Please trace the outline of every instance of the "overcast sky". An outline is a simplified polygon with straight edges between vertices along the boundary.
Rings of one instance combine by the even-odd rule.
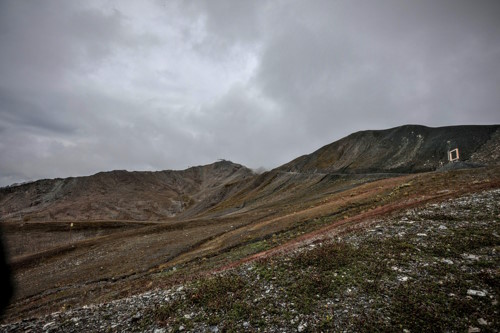
[[[410,123],[432,126],[500,123],[500,1],[421,1],[388,0],[368,1],[345,0],[207,1],[137,1],[0,0],[0,186],[33,179],[86,175],[113,169],[142,170],[182,169],[226,159],[254,168],[273,168],[358,130],[388,128]]]

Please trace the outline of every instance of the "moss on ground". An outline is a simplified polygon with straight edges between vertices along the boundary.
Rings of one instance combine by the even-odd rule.
[[[488,212],[470,209],[459,217],[447,213],[441,209],[428,209],[419,214],[413,214],[410,218],[392,217],[379,228],[352,234],[343,239],[310,245],[291,255],[262,260],[216,276],[200,279],[191,285],[183,298],[159,308],[150,315],[153,320],[168,327],[193,327],[216,326],[223,331],[273,331],[276,327],[295,331],[301,324],[304,330],[319,331],[400,332],[405,329],[412,332],[435,331],[466,331],[470,327],[480,327],[481,332],[497,331],[500,327],[498,298],[500,294],[500,245],[498,211],[496,206]],[[190,319],[186,322],[186,312]]]

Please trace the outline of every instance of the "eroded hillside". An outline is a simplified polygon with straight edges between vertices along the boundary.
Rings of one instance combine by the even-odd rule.
[[[221,161],[209,165],[194,167],[180,171],[136,172],[120,171],[102,172],[92,176],[45,180],[0,189],[0,221],[91,221],[114,220],[153,221],[186,219],[201,216],[220,216],[263,206],[278,200],[286,201],[289,194],[306,190],[313,184],[336,182],[335,177],[341,182],[350,174],[361,174],[357,182],[354,178],[347,183],[354,184],[396,175],[435,170],[447,164],[448,150],[458,148],[460,153],[460,161],[472,166],[498,165],[500,158],[500,126],[456,126],[435,128],[413,125],[408,125],[386,130],[357,132],[307,155],[298,158],[272,171],[257,175],[244,166],[227,161]]]
[[[380,158],[367,155],[370,149],[358,154],[347,169],[337,170],[338,163],[346,163],[346,156],[339,162],[335,151],[346,138],[306,157],[300,158],[274,170],[258,175],[243,166],[226,161],[182,171],[102,173],[88,177],[48,180],[1,189],[0,198],[3,228],[11,254],[10,262],[14,270],[18,288],[5,320],[12,321],[81,305],[107,301],[195,279],[210,272],[236,267],[244,263],[287,253],[305,244],[341,230],[347,233],[360,228],[373,219],[383,220],[388,215],[466,195],[500,188],[500,170],[498,165],[498,126],[486,126],[480,132],[476,126],[469,133],[473,142],[468,148],[462,144],[461,159],[474,163],[475,169],[443,168],[439,171],[416,173],[427,161],[419,151],[431,142],[460,132],[464,128],[445,128],[437,134],[431,129],[418,149],[413,149],[414,142],[409,142],[403,151],[417,151],[409,157],[414,168],[407,169],[408,173],[396,173],[393,162],[400,158],[396,154],[392,160],[386,156],[386,168]],[[396,129],[369,133],[369,139],[358,133],[360,143],[395,150],[406,142],[404,138],[416,133],[412,125]],[[439,168],[446,153],[435,160],[432,168]],[[373,168],[364,168],[368,158],[373,158]],[[312,169],[321,160],[327,166]],[[437,145],[434,153],[441,154],[442,147]]]
[[[416,125],[407,125],[381,131],[363,131],[352,134],[338,141],[323,147],[312,153],[298,158],[282,166],[279,170],[303,172],[329,172],[354,173],[393,172],[406,173],[432,171],[448,163],[447,152],[458,147],[461,161],[484,164],[498,164],[500,152],[500,126],[496,125],[488,126],[456,126],[433,128]]]
[[[0,189],[0,220],[9,221],[60,221],[129,220],[142,221],[168,219],[183,213],[196,212],[205,209],[229,194],[226,190],[228,185],[243,181],[253,175],[252,171],[240,165],[225,161],[221,161],[209,165],[190,168],[182,171],[135,172],[121,171],[102,172],[92,176],[61,179],[48,179],[17,186]],[[219,192],[226,192],[222,196]]]

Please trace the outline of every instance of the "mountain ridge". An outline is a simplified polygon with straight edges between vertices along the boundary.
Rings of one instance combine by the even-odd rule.
[[[97,173],[92,176],[46,179],[0,189],[0,220],[44,221],[53,220],[61,221],[82,220],[117,220],[154,221],[192,217],[214,211],[218,214],[226,214],[242,208],[250,202],[261,202],[265,198],[298,186],[302,190],[324,178],[286,175],[290,173],[323,175],[334,174],[352,175],[359,174],[380,174],[384,177],[436,170],[447,163],[447,154],[450,149],[459,148],[460,160],[476,166],[498,164],[500,160],[500,125],[469,125],[438,127],[434,128],[418,125],[404,125],[388,129],[360,131],[324,146],[309,154],[301,156],[281,166],[259,175],[243,165],[224,160],[202,166],[195,166],[184,170],[136,171],[117,170]]]
[[[498,155],[494,159],[480,158],[471,155],[476,152],[492,138],[499,141],[500,125],[468,125],[437,127],[428,127],[420,125],[405,125],[383,130],[370,130],[355,132],[341,139],[322,147],[310,154],[303,155],[277,168],[282,171],[297,172],[356,173],[388,172],[407,173],[433,171],[447,163],[447,154],[450,149],[459,149],[461,161],[480,162],[486,164],[498,161]],[[496,150],[498,153],[498,142],[496,142]]]
[[[189,206],[194,206],[201,203],[225,184],[244,179],[252,175],[252,171],[244,166],[227,161],[220,161],[208,165],[192,167],[185,170],[143,171],[131,171],[117,170],[97,173],[91,176],[45,179],[24,184],[0,189],[0,220],[73,220],[84,219],[157,220],[175,216]]]
[[[138,172],[118,171],[102,172],[92,176],[40,181],[0,190],[0,223],[18,288],[6,317],[10,321],[79,306],[115,300],[122,297],[186,281],[225,267],[233,267],[250,260],[266,260],[304,245],[316,246],[315,240],[328,234],[336,239],[373,223],[374,229],[366,232],[383,236],[379,231],[387,217],[430,204],[435,205],[441,215],[441,202],[463,196],[500,188],[500,135],[497,125],[485,128],[444,128],[434,141],[419,131],[434,131],[423,127],[406,127],[355,134],[326,146],[326,159],[318,157],[318,151],[258,175],[242,165],[224,161],[180,171]],[[430,161],[436,166],[447,157],[446,144],[451,134],[474,144],[459,147],[463,162],[446,164],[451,169],[439,168],[439,172],[418,172],[418,163],[423,164],[419,150],[434,144],[437,157]],[[354,156],[348,168],[340,169],[335,153],[341,145],[351,148],[345,150],[346,157]],[[391,166],[402,161],[411,161],[409,173],[397,173]],[[461,228],[453,211],[436,217]],[[492,219],[497,219],[498,202],[488,202]],[[394,153],[392,160],[381,153],[370,161],[370,153],[376,151]],[[414,139],[422,136],[420,147],[407,137],[413,132]],[[363,163],[373,162],[374,168],[363,170]],[[466,168],[472,164],[485,167],[458,170],[454,167]],[[350,153],[366,144],[369,149],[358,149],[358,155]],[[322,169],[315,166],[320,162],[325,164]],[[438,222],[433,219],[425,228]],[[316,297],[317,291],[305,296]],[[444,229],[434,228],[439,234]],[[484,212],[473,210],[480,216]],[[404,242],[404,252],[409,249]]]

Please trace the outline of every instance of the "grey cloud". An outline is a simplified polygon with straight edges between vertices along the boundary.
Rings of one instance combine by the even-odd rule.
[[[166,117],[160,117],[149,114],[142,114],[141,106],[125,104],[99,96],[86,96],[86,102],[99,110],[106,110],[106,112],[84,113],[73,117],[79,132],[68,135],[61,132],[56,133],[36,132],[21,126],[11,127],[0,135],[3,144],[0,148],[3,157],[0,162],[3,177],[22,179],[33,179],[47,177],[58,177],[89,174],[108,169],[110,165],[121,166],[116,168],[134,170],[150,170],[170,168],[183,168],[189,163],[196,164],[196,160],[185,155],[183,150],[194,151],[196,146],[187,133],[177,128],[175,121]],[[72,95],[73,100],[81,98]]]
[[[0,10],[0,43],[5,46],[0,49],[0,71],[2,75],[1,82],[24,89],[38,90],[53,87],[60,89],[62,85],[67,84],[68,72],[72,72],[76,74],[93,70],[117,48],[127,48],[138,47],[142,42],[151,42],[151,40],[128,29],[126,19],[116,10],[109,13],[90,8],[79,8],[69,1],[10,1],[2,1],[2,10]]]
[[[23,99],[23,96],[15,96],[0,87],[0,123],[10,126],[27,126],[34,130],[49,131],[63,133],[70,133],[75,130],[75,126],[73,126],[69,120],[64,120],[52,111],[52,114],[42,106],[38,105],[33,101]]]
[[[432,124],[444,124],[452,122],[474,122],[480,113],[488,122],[499,118],[490,107],[500,100],[490,91],[500,76],[498,66],[492,66],[498,55],[498,33],[499,24],[494,20],[498,6],[489,7],[462,2],[444,3],[374,2],[328,2],[321,6],[302,5],[304,10],[292,12],[299,15],[284,15],[279,23],[279,33],[266,43],[256,81],[270,97],[288,106],[288,114],[309,129],[304,132],[306,138],[318,132],[327,140],[328,127],[345,134],[344,130],[386,127],[411,121]],[[490,68],[490,73],[482,72],[485,65]],[[424,112],[424,117],[413,117]]]
[[[236,1],[230,2],[223,0],[215,0],[213,1],[187,1],[188,5],[195,8],[197,13],[201,14],[206,21],[207,32],[214,38],[223,39],[233,43],[255,41],[261,34],[260,28],[263,12],[270,3],[264,0],[248,1]]]
[[[62,1],[0,1],[0,186],[16,181],[48,177],[82,175],[110,169],[150,170],[183,168],[225,158],[256,168],[260,166],[272,168],[357,130],[384,128],[410,123],[434,126],[470,123],[500,123],[498,88],[500,84],[500,6],[498,1],[401,1],[397,0],[363,1],[185,1],[176,3],[161,1],[111,1],[72,2]]]

